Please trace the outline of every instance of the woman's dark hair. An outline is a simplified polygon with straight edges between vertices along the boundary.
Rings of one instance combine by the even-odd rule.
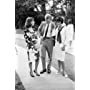
[[[63,21],[63,18],[59,17],[57,18],[56,19],[57,22],[61,22],[62,25]]]
[[[32,17],[28,17],[26,20],[25,24],[25,28],[28,28],[32,26],[31,22],[34,20]]]

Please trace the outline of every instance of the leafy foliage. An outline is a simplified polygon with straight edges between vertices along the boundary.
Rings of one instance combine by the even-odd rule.
[[[55,17],[63,16],[67,18],[72,18],[73,20],[74,25],[75,23],[75,0],[52,0],[53,2],[53,7],[52,5],[49,11],[46,10],[46,4],[48,4],[48,0],[15,0],[15,27],[16,29],[21,28],[21,30],[24,26],[25,21],[28,16],[33,17],[34,17],[36,24],[37,28],[39,24],[40,26],[41,21],[44,20],[44,17],[47,11],[48,12],[50,13]],[[57,5],[61,3],[62,4],[60,9],[59,7],[58,9]],[[66,6],[66,12],[63,8],[63,6]],[[69,5],[67,8],[67,4],[69,3]],[[41,9],[40,11],[38,8],[38,7]],[[58,11],[60,12],[57,12]]]

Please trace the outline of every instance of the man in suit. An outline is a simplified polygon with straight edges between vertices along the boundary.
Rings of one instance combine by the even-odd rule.
[[[51,73],[51,69],[49,68],[51,68],[52,56],[53,44],[54,44],[53,40],[54,42],[53,36],[53,34],[52,36],[54,29],[55,31],[55,25],[53,21],[52,23],[52,16],[50,14],[46,14],[45,17],[45,21],[42,22],[38,29],[41,39],[41,55],[42,67],[43,69],[40,73],[42,74],[47,71],[47,73],[50,74]],[[47,66],[47,70],[46,69],[46,64],[45,59],[46,55],[46,51],[47,51],[49,59],[48,65]]]

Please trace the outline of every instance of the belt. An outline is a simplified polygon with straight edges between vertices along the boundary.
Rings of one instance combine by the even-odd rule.
[[[50,39],[53,37],[44,37],[43,40]]]
[[[51,37],[47,37],[44,39],[51,39]]]

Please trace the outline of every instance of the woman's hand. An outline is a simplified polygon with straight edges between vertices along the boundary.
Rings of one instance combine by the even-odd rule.
[[[69,42],[70,46],[72,45],[72,41]]]
[[[63,45],[61,49],[63,51],[65,51],[65,45]]]

